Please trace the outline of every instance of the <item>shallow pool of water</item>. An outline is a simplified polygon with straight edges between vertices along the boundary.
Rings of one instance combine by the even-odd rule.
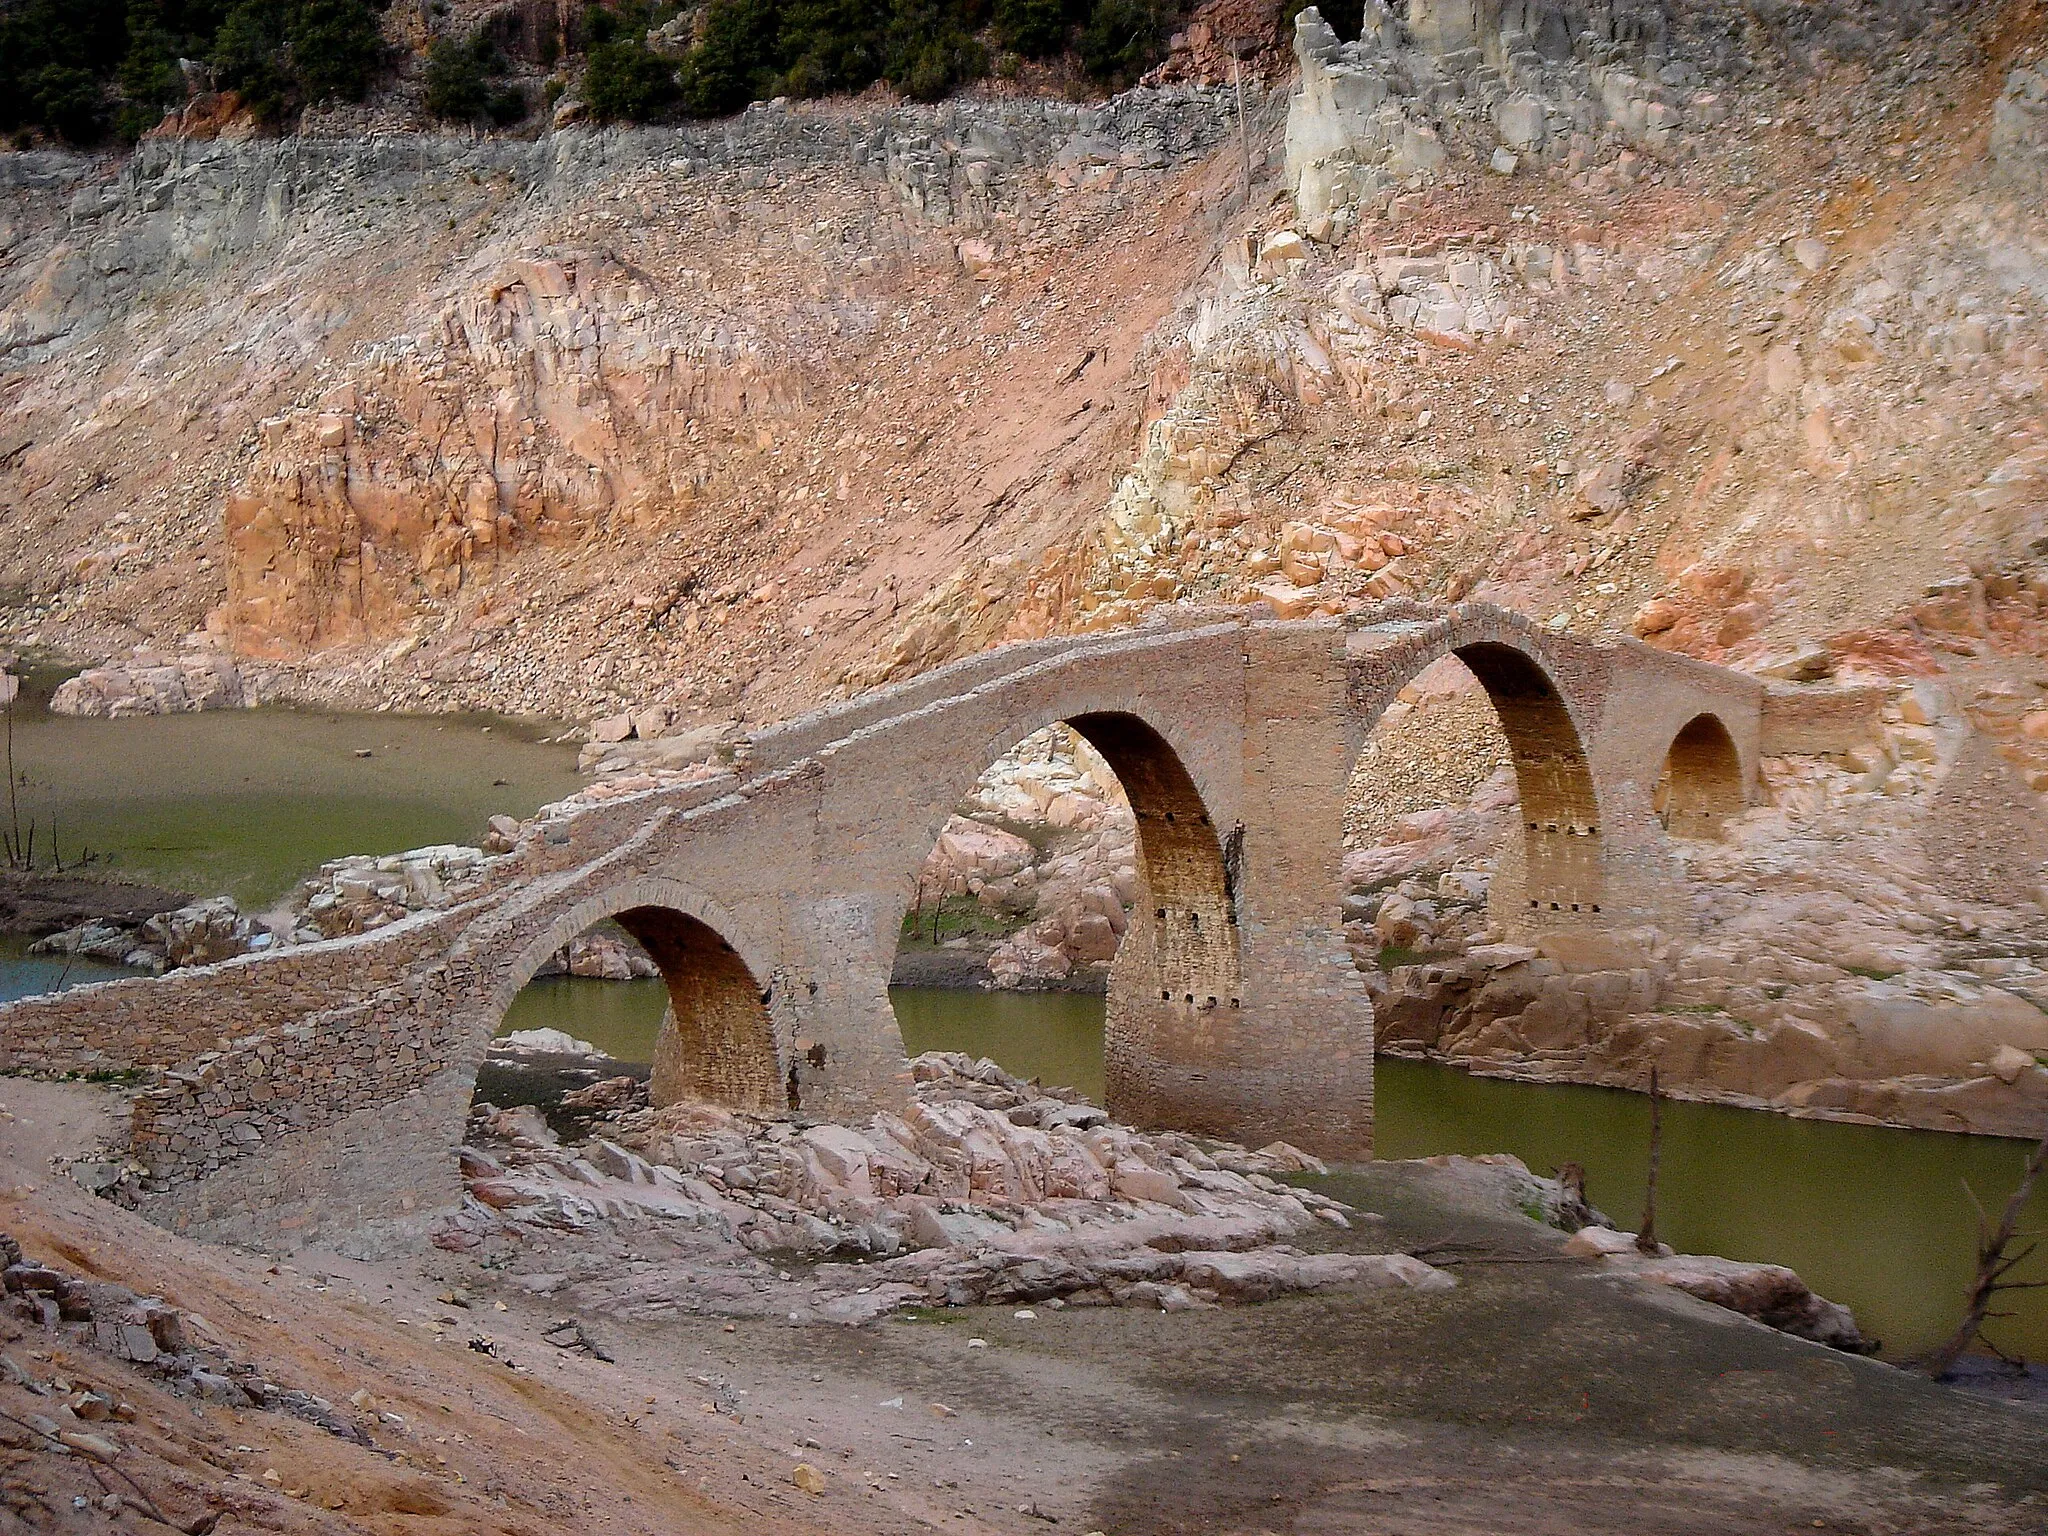
[[[115,965],[63,956],[32,955],[28,953],[29,937],[0,934],[0,1002],[62,990],[87,983],[143,974]]]
[[[1658,1232],[1681,1251],[1787,1264],[1823,1294],[1848,1305],[1894,1359],[1927,1349],[1952,1328],[1974,1268],[1974,1222],[1963,1180],[1995,1215],[2019,1176],[2028,1148],[2021,1142],[1798,1120],[1759,1111],[1667,1101],[1659,1191]],[[1390,1158],[1507,1151],[1546,1175],[1567,1160],[1584,1165],[1591,1200],[1625,1228],[1639,1224],[1646,1182],[1649,1106],[1644,1096],[1612,1090],[1485,1079],[1427,1063],[1382,1058],[1376,1068],[1377,1153]],[[1102,1094],[1102,999],[1097,996],[898,987],[891,995],[909,1052],[946,1048],[990,1056],[1013,1072]],[[610,983],[562,978],[532,984],[515,1003],[507,1028],[551,1025],[599,1044],[623,1060],[649,1060],[667,996],[660,982]],[[2003,1347],[2035,1357],[2048,1355],[2048,1292],[2015,1293],[2006,1309],[2019,1314],[1993,1334]],[[2048,1228],[2048,1189],[2037,1194],[2027,1225]],[[2048,1258],[2031,1271],[2048,1279]]]
[[[273,900],[327,859],[351,853],[390,853],[433,843],[477,843],[493,813],[521,816],[576,789],[575,749],[539,739],[559,729],[530,721],[262,709],[120,720],[78,719],[47,714],[40,693],[17,703],[12,733],[18,819],[24,831],[34,821],[38,867],[47,867],[52,834],[67,865],[88,847],[101,857],[90,867],[205,895],[230,892],[246,907]],[[12,824],[16,812],[0,801],[0,816]]]

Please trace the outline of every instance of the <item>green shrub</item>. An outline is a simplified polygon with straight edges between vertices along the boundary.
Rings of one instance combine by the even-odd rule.
[[[88,143],[104,132],[107,119],[107,84],[127,49],[125,0],[21,0],[0,4],[0,128],[36,127],[76,143]]]
[[[443,37],[431,48],[425,75],[425,105],[430,115],[450,121],[473,122],[486,117],[502,126],[523,119],[527,109],[524,94],[499,80],[509,65],[488,33],[480,29],[466,41]]]
[[[424,75],[424,106],[432,116],[454,121],[472,121],[484,115],[489,93],[486,65],[474,45],[445,37],[436,41],[430,51]]]
[[[892,58],[889,82],[912,99],[929,103],[945,98],[961,85],[987,74],[988,64],[986,52],[975,38],[958,31],[905,44]]]
[[[123,102],[117,114],[117,128],[123,137],[131,141],[160,121],[165,111],[183,101],[185,90],[173,39],[164,22],[161,7],[152,0],[137,0],[129,6],[127,17],[128,46],[116,74]]]
[[[362,99],[382,62],[384,51],[377,13],[359,0],[241,0],[223,18],[210,55],[221,85],[236,90],[259,115],[274,119],[296,104]]]
[[[1146,0],[1099,0],[1079,40],[1078,49],[1084,69],[1096,80],[1114,86],[1124,86],[1135,80],[1158,56],[1161,31],[1161,17]]]
[[[582,92],[593,117],[601,121],[644,121],[655,116],[676,99],[679,90],[675,67],[646,47],[643,29],[624,30],[589,51]]]
[[[736,112],[753,100],[769,94],[779,67],[781,39],[778,7],[773,0],[713,0],[704,18],[703,27],[680,72],[680,92],[684,108],[694,116],[718,116]]]
[[[247,104],[261,116],[270,117],[282,112],[291,82],[285,47],[285,18],[282,5],[273,0],[243,0],[227,14],[216,37],[212,59],[220,85],[238,92]]]
[[[858,92],[883,76],[887,46],[886,11],[866,0],[791,0],[782,6],[776,37],[776,55],[785,62],[781,93],[810,98],[834,92]]]
[[[37,71],[26,83],[28,99],[35,119],[71,143],[89,143],[100,137],[106,127],[104,91],[99,81],[85,69],[61,64],[50,64]]]
[[[299,93],[310,102],[361,100],[383,58],[384,48],[376,14],[360,0],[305,0],[291,9],[286,29],[290,47],[291,71]]]
[[[1022,56],[1042,59],[1063,51],[1073,25],[1085,11],[1085,7],[1077,7],[1068,0],[996,0],[992,13],[997,37],[1002,46]]]

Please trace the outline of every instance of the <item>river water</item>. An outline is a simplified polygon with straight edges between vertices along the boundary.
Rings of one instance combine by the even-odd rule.
[[[52,824],[58,853],[68,865],[88,846],[100,856],[90,868],[208,896],[228,892],[246,908],[270,902],[327,859],[353,853],[393,853],[432,843],[478,843],[492,814],[524,815],[576,789],[575,749],[542,740],[560,727],[488,717],[428,717],[267,709],[117,720],[78,719],[49,715],[42,690],[19,701],[13,726],[15,805],[24,832],[34,822],[38,867],[47,868]],[[0,801],[0,818],[11,824],[17,813]]]
[[[1847,1304],[1893,1359],[1929,1348],[1952,1328],[1974,1269],[1974,1222],[1963,1180],[1995,1215],[2019,1177],[2029,1147],[2014,1141],[1811,1121],[1725,1106],[1666,1101],[1659,1187],[1658,1232],[1679,1251],[1788,1264],[1823,1295]],[[1586,1167],[1589,1199],[1624,1227],[1638,1225],[1646,1186],[1649,1106],[1642,1095],[1614,1090],[1479,1078],[1435,1064],[1383,1058],[1376,1065],[1376,1152],[1389,1159],[1508,1151],[1546,1175],[1568,1160]],[[891,997],[910,1053],[946,1048],[990,1056],[1014,1073],[1081,1089],[1099,1101],[1103,1090],[1102,998],[1091,995],[897,987]],[[554,978],[533,983],[516,999],[505,1028],[556,1027],[597,1044],[622,1061],[649,1061],[667,996],[661,982],[620,983]],[[2022,1292],[2010,1299],[2015,1316],[1992,1335],[2008,1350],[2048,1357],[2048,1292]],[[2048,1189],[2036,1195],[2027,1225],[2048,1228]]]
[[[206,894],[228,889],[247,905],[271,901],[322,860],[353,852],[394,852],[432,842],[476,842],[490,813],[521,815],[575,788],[572,750],[543,742],[548,728],[524,722],[261,710],[126,721],[61,720],[27,708],[14,724],[21,816],[46,831],[53,812],[64,854],[90,843],[114,871]],[[2027,1150],[2021,1143],[1807,1121],[1719,1106],[1668,1104],[1658,1213],[1660,1233],[1681,1250],[1790,1264],[1823,1293],[1848,1304],[1894,1358],[1928,1347],[1950,1327],[1973,1266],[1974,1225],[1963,1182],[1995,1213],[2015,1181]],[[1569,1159],[1586,1167],[1590,1199],[1632,1228],[1641,1212],[1647,1148],[1647,1100],[1618,1091],[1480,1079],[1425,1063],[1382,1059],[1377,1072],[1377,1153],[1389,1157],[1508,1151],[1543,1173]],[[909,1051],[952,1048],[991,1056],[1011,1071],[1102,1096],[1102,998],[901,987],[891,994]],[[547,978],[519,994],[504,1028],[558,1027],[628,1062],[648,1062],[666,998],[661,983]],[[0,1000],[122,974],[116,968],[26,955],[24,941],[0,937]],[[2048,1357],[2048,1291],[2012,1296],[2014,1318],[1994,1334],[2006,1348]],[[2048,1228],[2048,1191],[2042,1192],[2027,1224]]]

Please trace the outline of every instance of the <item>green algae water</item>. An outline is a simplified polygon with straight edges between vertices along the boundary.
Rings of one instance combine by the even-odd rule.
[[[47,869],[52,832],[67,867],[88,847],[97,855],[87,872],[132,878],[205,897],[227,892],[247,910],[274,901],[325,860],[352,853],[393,853],[433,843],[478,843],[492,814],[523,815],[576,789],[575,749],[542,740],[560,727],[492,718],[352,714],[268,708],[118,720],[66,718],[47,714],[40,691],[19,701],[12,726],[19,821],[36,825],[38,865]]]
[[[1901,1359],[1933,1346],[1953,1327],[1974,1270],[1975,1221],[1964,1180],[1995,1217],[2021,1173],[2029,1148],[2024,1142],[1804,1120],[1726,1106],[1666,1101],[1659,1191],[1658,1232],[1678,1250],[1788,1265],[1822,1294],[1848,1305],[1890,1359]],[[1632,1230],[1640,1221],[1647,1173],[1649,1104],[1642,1095],[1606,1089],[1479,1078],[1436,1064],[1384,1058],[1376,1063],[1376,1152],[1388,1159],[1507,1151],[1545,1175],[1569,1160],[1586,1167],[1589,1198],[1619,1224]],[[1101,999],[1096,996],[898,988],[891,995],[910,1052],[949,1048],[992,1057],[1012,1072],[1102,1092]],[[2003,1298],[2014,1319],[1992,1325],[1992,1336],[2006,1351],[2048,1357],[2048,1290]],[[2025,1227],[2048,1228],[2048,1188],[2037,1192]],[[2024,1273],[2048,1279],[2048,1251]]]
[[[2019,1141],[1807,1120],[1719,1105],[1666,1101],[1659,1180],[1657,1233],[1679,1251],[1785,1264],[1818,1292],[1851,1307],[1865,1333],[1882,1341],[1887,1358],[1903,1359],[1937,1344],[1955,1325],[1975,1269],[1975,1218],[1964,1181],[1995,1219],[2021,1174],[2031,1146]],[[1646,1096],[1617,1090],[1481,1078],[1431,1063],[1382,1058],[1376,1062],[1376,1153],[1389,1159],[1505,1150],[1545,1175],[1567,1160],[1586,1167],[1589,1199],[1626,1229],[1639,1225],[1647,1180],[1649,1105]],[[2048,1291],[2001,1298],[2013,1319],[1991,1325],[1990,1335],[2006,1352],[2048,1357]],[[2038,1188],[2022,1227],[2048,1228],[2048,1188]],[[2027,1277],[2048,1278],[2048,1253],[2026,1270]]]
[[[667,987],[660,980],[609,981],[561,975],[534,979],[517,994],[499,1028],[500,1035],[545,1028],[557,1029],[590,1044],[617,1061],[637,1065],[650,1065],[668,999]]]
[[[1082,993],[978,991],[931,987],[895,987],[889,993],[909,1055],[931,1050],[961,1050],[995,1059],[1008,1070],[1052,1085],[1076,1088],[1099,1103],[1104,1091],[1103,998]],[[668,999],[665,985],[657,980],[619,982],[557,976],[536,979],[518,994],[500,1027],[500,1034],[543,1028],[555,1028],[594,1045],[616,1060],[631,1064],[649,1064]]]
[[[909,1055],[935,1050],[955,1050],[992,1058],[1011,1073],[1049,1085],[1076,1088],[1099,1104],[1104,1096],[1103,996],[1083,993],[986,991],[917,987],[891,988],[891,1000]]]

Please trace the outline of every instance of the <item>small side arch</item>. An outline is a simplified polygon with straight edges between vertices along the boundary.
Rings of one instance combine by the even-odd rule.
[[[1742,812],[1747,802],[1740,754],[1725,724],[1711,712],[1701,712],[1685,724],[1674,736],[1651,800],[1667,832],[1676,837],[1700,840],[1718,840],[1724,836],[1727,819]]]
[[[656,878],[630,881],[580,902],[527,946],[494,991],[493,1018],[498,1019],[550,955],[600,921],[613,920],[640,944],[660,971],[670,997],[651,1067],[650,1100],[656,1107],[690,1098],[752,1113],[773,1114],[783,1106],[788,1092],[769,1010],[771,991],[759,978],[766,973],[765,954],[751,961],[726,935],[738,933],[738,925],[720,907],[678,882]]]

